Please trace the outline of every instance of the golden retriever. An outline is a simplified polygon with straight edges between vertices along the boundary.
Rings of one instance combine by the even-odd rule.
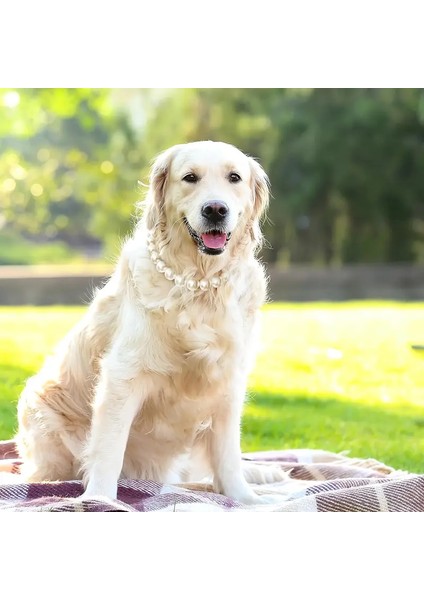
[[[27,481],[74,479],[82,474],[86,490],[83,497],[116,496],[118,478],[144,478],[166,483],[183,482],[211,474],[215,490],[247,505],[278,500],[278,496],[256,494],[249,484],[283,480],[284,473],[276,467],[259,467],[241,459],[240,422],[248,374],[252,366],[257,341],[258,311],[266,296],[266,276],[254,253],[261,239],[259,221],[269,199],[268,178],[259,164],[231,145],[220,142],[204,141],[174,146],[160,155],[153,165],[143,213],[131,238],[124,243],[115,271],[105,286],[97,291],[84,319],[71,330],[37,375],[29,379],[19,401],[17,445],[23,461],[22,474]]]

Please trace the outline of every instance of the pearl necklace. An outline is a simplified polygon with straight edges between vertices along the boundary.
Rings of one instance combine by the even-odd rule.
[[[160,257],[160,253],[157,249],[154,243],[154,236],[152,232],[147,233],[148,248],[152,262],[154,263],[158,272],[162,273],[168,281],[173,281],[176,286],[180,287],[184,287],[191,291],[194,291],[198,289],[205,291],[212,288],[218,288],[226,279],[226,277],[220,277],[216,275],[209,279],[203,278],[199,280],[192,278],[185,278],[181,275],[176,275],[171,268],[166,265],[164,261]]]

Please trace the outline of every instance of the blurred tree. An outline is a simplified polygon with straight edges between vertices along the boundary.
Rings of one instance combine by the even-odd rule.
[[[92,243],[98,239],[116,246],[116,236],[125,234],[129,227],[129,219],[136,199],[140,157],[134,135],[125,116],[111,105],[109,90],[63,89],[24,90],[3,92],[3,105],[0,110],[0,208],[4,223],[29,236],[45,239],[63,239],[75,245]]]
[[[160,151],[173,144],[201,139],[223,140],[234,144],[259,159],[270,176],[273,198],[265,231],[270,244],[262,253],[268,261],[337,264],[348,262],[424,261],[424,151],[424,94],[416,89],[236,89],[72,90],[4,90],[0,113],[0,205],[4,222],[27,234],[84,242],[94,238],[100,239],[114,252],[117,248],[117,235],[124,236],[130,226],[134,203],[141,193],[136,183],[139,178],[146,183],[150,162]]]

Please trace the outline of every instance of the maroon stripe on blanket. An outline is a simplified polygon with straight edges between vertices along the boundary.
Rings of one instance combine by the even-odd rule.
[[[232,501],[228,498],[216,494],[201,492],[188,492],[176,492],[162,493],[140,501],[134,501],[130,499],[127,503],[129,505],[138,512],[148,512],[173,508],[177,511],[179,510],[179,505],[184,504],[188,505],[199,504],[205,506],[217,506],[230,510],[241,505]]]
[[[76,500],[83,492],[82,482],[76,481],[34,483],[25,486],[25,497],[17,493],[13,493],[12,488],[21,489],[23,485],[9,486],[8,496],[11,501],[15,496],[15,502],[10,503],[16,507],[20,507],[27,509],[42,509],[54,512],[73,512],[79,510],[86,512],[123,512],[134,510],[140,512],[147,512],[168,509],[174,507],[177,511],[179,505],[184,504],[190,505],[195,504],[219,506],[225,510],[229,510],[239,507],[240,504],[224,496],[210,492],[185,490],[170,486],[168,491],[164,491],[164,486],[156,482],[147,480],[120,480],[118,488],[118,502],[109,502],[105,499],[89,499],[80,501]]]
[[[387,480],[382,478],[378,479],[360,478],[347,478],[343,479],[327,480],[321,483],[313,484],[305,490],[305,496],[313,495],[317,495],[329,492],[337,492],[344,493],[341,491],[349,490],[353,488],[363,488],[367,486],[374,486],[377,484],[386,482]]]
[[[377,512],[381,511],[379,500],[374,486],[369,485],[357,488],[351,488],[347,490],[338,490],[322,493],[316,496],[316,502],[319,512]]]
[[[399,481],[384,482],[384,491],[388,509],[391,512],[424,512],[424,476],[419,476]]]
[[[138,511],[144,512],[163,509],[182,503],[194,503],[218,505],[227,508],[232,508],[240,506],[238,503],[224,496],[210,492],[183,490],[176,487],[164,492],[164,486],[154,481],[142,480],[120,480],[118,491],[118,500],[122,501]]]
[[[33,483],[28,486],[27,497],[28,500],[36,499],[49,498],[49,502],[52,498],[75,498],[83,493],[83,486],[81,481],[65,481],[63,482],[53,482]]]
[[[160,492],[163,485],[157,482],[149,480],[120,480],[118,487],[118,500],[119,500],[127,504],[133,505],[137,503],[142,503],[148,500],[149,498],[157,496]]]

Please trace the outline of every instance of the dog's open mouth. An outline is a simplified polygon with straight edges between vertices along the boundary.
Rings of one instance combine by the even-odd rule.
[[[221,254],[225,250],[227,243],[231,236],[231,233],[227,233],[221,230],[216,229],[212,229],[206,232],[198,233],[193,229],[186,218],[183,219],[191,236],[201,252],[212,255],[216,255]]]

